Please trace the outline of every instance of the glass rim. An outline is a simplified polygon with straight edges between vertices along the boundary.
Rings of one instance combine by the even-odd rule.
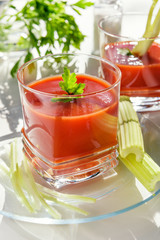
[[[51,97],[64,99],[69,98],[73,99],[73,95],[65,95],[50,93],[40,91],[32,88],[25,84],[21,81],[22,79],[20,74],[22,70],[23,70],[29,65],[45,58],[52,57],[71,56],[84,56],[89,58],[94,59],[98,61],[101,61],[105,63],[109,66],[113,68],[116,72],[117,76],[117,81],[116,79],[115,83],[111,84],[111,86],[98,91],[82,94],[78,95],[74,95],[74,97],[85,97],[108,91],[115,88],[120,82],[121,78],[121,72],[119,68],[113,63],[110,61],[99,56],[92,55],[83,53],[60,53],[58,54],[50,54],[35,58],[25,63],[18,69],[17,74],[18,83],[25,89],[36,94],[42,94],[46,96],[50,96]],[[48,77],[43,77],[46,78]]]
[[[141,12],[123,12],[121,13],[116,13],[112,15],[106,16],[100,19],[98,23],[98,30],[104,32],[102,33],[109,35],[107,36],[118,38],[122,38],[126,40],[127,41],[131,40],[134,41],[152,40],[154,41],[155,39],[159,39],[160,41],[160,35],[156,37],[139,37],[137,38],[125,36],[126,35],[116,34],[110,33],[110,32],[103,29],[102,25],[106,20],[109,17],[123,16],[121,17],[126,16],[137,16],[135,15],[140,16],[144,16],[142,15],[147,16],[148,14],[149,13]],[[147,20],[146,23],[147,25]],[[144,30],[145,32],[145,27]]]

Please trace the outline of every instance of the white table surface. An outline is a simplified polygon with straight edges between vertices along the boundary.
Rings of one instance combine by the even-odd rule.
[[[97,221],[92,223],[69,225],[42,225],[19,222],[3,217],[0,227],[0,239],[13,240],[66,240],[115,240],[160,240],[160,197],[159,195],[146,204],[139,207],[129,212],[104,220]],[[1,83],[3,76],[0,74],[0,89],[4,88],[5,93],[0,96],[0,139],[2,140],[3,136],[20,130],[22,124],[21,115],[21,111],[19,101],[19,97],[16,93],[17,89],[14,89],[15,83],[9,82],[10,88],[2,84]],[[123,9],[132,11],[137,10],[137,2],[139,5],[138,11],[142,11],[149,8],[149,4],[152,0],[123,0]],[[160,126],[160,113],[156,112],[151,115],[153,121]],[[8,97],[10,94],[13,98],[13,102]],[[84,47],[83,51],[91,50]],[[86,14],[84,17],[84,22],[87,17]]]

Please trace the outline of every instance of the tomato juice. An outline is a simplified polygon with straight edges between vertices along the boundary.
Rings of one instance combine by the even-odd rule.
[[[141,58],[130,55],[128,56],[124,53],[122,53],[121,49],[128,49],[131,51],[135,45],[135,42],[130,41],[124,42],[116,42],[109,44],[105,45],[104,57],[111,61],[115,64],[120,68],[122,74],[121,85],[121,95],[125,94],[131,96],[154,97],[160,96],[160,45],[157,43],[153,43],[146,54]]]
[[[50,162],[56,165],[65,166],[66,163],[70,161],[99,153],[101,157],[106,155],[106,151],[109,151],[117,145],[117,127],[118,105],[118,95],[115,89],[111,88],[109,90],[110,85],[108,82],[92,76],[79,74],[77,77],[77,83],[81,82],[85,83],[84,92],[82,96],[71,100],[70,102],[61,102],[63,101],[52,102],[51,98],[64,96],[65,92],[59,87],[59,82],[63,78],[59,76],[50,77],[33,82],[27,86],[31,89],[24,89],[24,94],[22,94],[22,103],[24,118],[24,126],[23,133],[30,143],[36,150],[42,156]],[[92,158],[88,159],[82,160],[83,163],[92,160]]]

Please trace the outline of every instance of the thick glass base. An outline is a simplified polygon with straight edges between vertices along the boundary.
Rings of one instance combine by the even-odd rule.
[[[137,112],[144,112],[155,111],[159,111],[160,109],[160,97],[132,97],[130,98],[133,104],[134,108]]]
[[[91,168],[81,172],[81,171],[78,172],[73,174],[63,175],[56,177],[55,178],[54,174],[49,174],[48,176],[48,171],[46,175],[46,171],[42,169],[37,170],[36,166],[34,164],[34,166],[38,172],[47,182],[48,183],[58,189],[70,184],[74,184],[81,183],[88,180],[92,179],[101,175],[104,174],[110,170],[114,168],[118,165],[118,161],[116,158],[116,153],[115,150],[112,154],[112,156],[111,160],[107,160],[108,156],[105,157],[103,165],[99,164],[100,165],[97,165],[96,169],[93,169]],[[110,172],[107,176],[108,178],[113,176],[112,172]],[[100,162],[103,159],[99,159]],[[52,172],[52,169],[51,170]]]
[[[80,183],[96,177],[107,172],[109,173],[109,170],[114,169],[118,164],[117,155],[118,157],[117,146],[115,146],[102,152],[97,153],[88,155],[80,158],[70,160],[70,161],[57,164],[50,162],[42,157],[35,151],[29,141],[23,136],[23,150],[34,168],[48,184],[58,189],[67,185],[71,184]],[[109,178],[109,174],[106,176]]]

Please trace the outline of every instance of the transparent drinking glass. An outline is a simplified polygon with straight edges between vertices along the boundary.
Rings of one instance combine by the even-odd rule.
[[[119,67],[122,73],[121,86],[121,95],[126,95],[130,96],[136,110],[141,112],[146,111],[154,111],[160,109],[160,66],[160,37],[150,38],[146,38],[142,37],[145,31],[147,20],[148,15],[145,13],[125,13],[121,14],[116,14],[107,16],[99,21],[98,25],[100,41],[100,56],[111,61]],[[148,51],[141,57],[131,55],[130,53],[140,40],[143,47],[147,40],[148,43],[152,42],[152,44]],[[119,23],[119,31],[118,35],[113,26],[117,23]]]
[[[49,55],[32,60],[24,64],[19,70],[17,74],[21,98],[24,124],[22,131],[24,152],[34,167],[46,181],[58,188],[67,184],[76,183],[84,181],[99,175],[112,168],[116,167],[118,163],[117,158],[117,130],[118,108],[120,89],[120,82],[121,74],[119,69],[109,61],[99,57],[77,53],[73,54],[65,54]],[[70,73],[76,73],[77,82],[86,84],[82,95],[67,95],[60,87],[58,82],[62,81],[62,76],[65,67],[69,68]]]

